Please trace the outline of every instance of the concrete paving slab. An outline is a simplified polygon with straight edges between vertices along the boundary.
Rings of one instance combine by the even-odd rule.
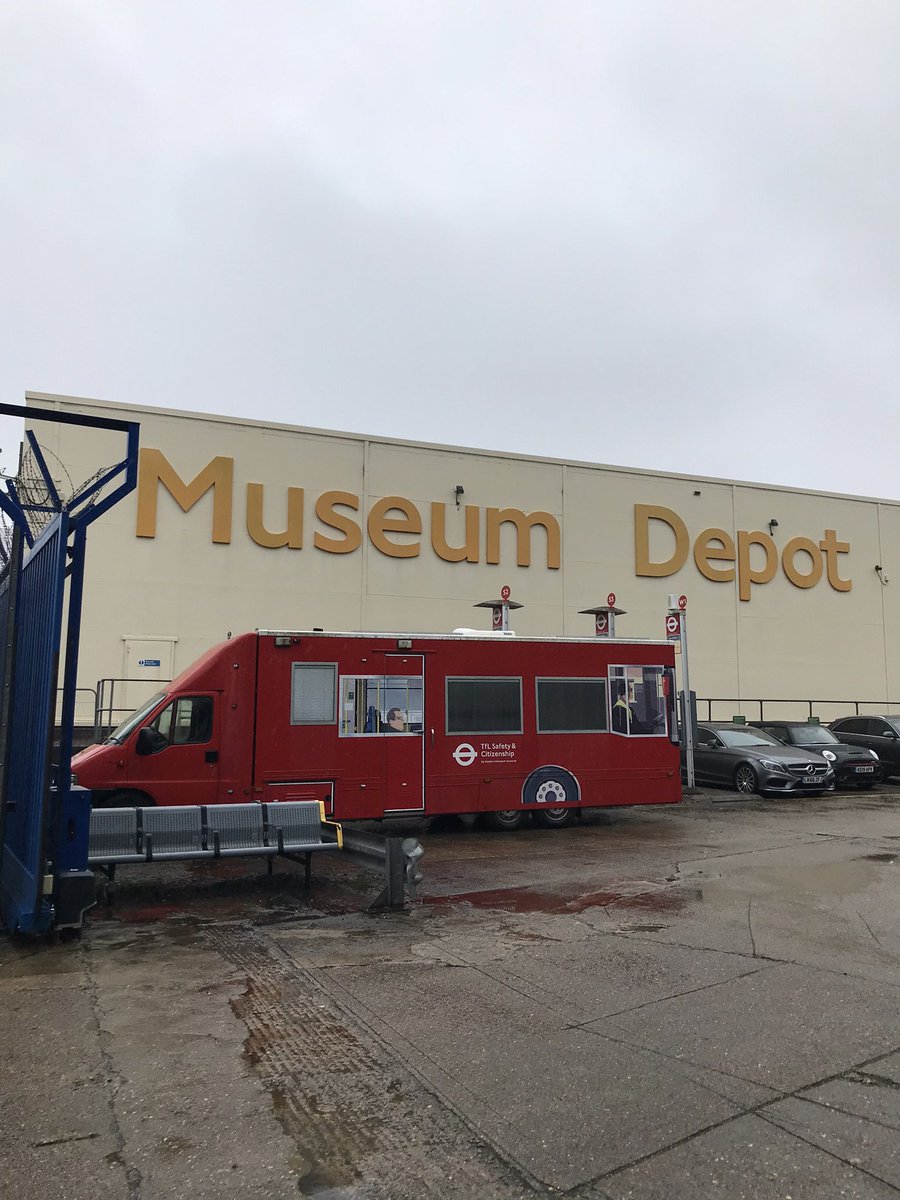
[[[734,1114],[738,1107],[721,1094],[714,1070],[709,1070],[705,1084],[680,1074],[678,1066],[658,1056],[566,1027],[567,1016],[472,969],[399,964],[395,967],[343,968],[328,971],[323,986],[330,986],[347,1005],[454,1106],[476,1116],[478,1126],[503,1153],[548,1186],[566,1189]]]
[[[896,1200],[897,1188],[775,1126],[757,1116],[748,1115],[701,1135],[600,1182],[595,1194],[614,1200],[695,1200],[699,1197],[722,1197],[731,1200],[820,1200],[835,1197],[845,1200]],[[592,1194],[586,1190],[576,1200],[585,1200]]]
[[[820,1104],[804,1098],[795,1097],[767,1106],[760,1115],[766,1120],[795,1135],[804,1141],[894,1187],[900,1192],[900,1143],[895,1126],[891,1127],[831,1108],[822,1109]]]
[[[704,1066],[716,1067],[755,1082],[790,1093],[895,1049],[898,1031],[898,989],[888,985],[788,964],[772,964],[770,968],[693,994],[651,1004],[637,1012],[595,1022],[585,1027]]]
[[[868,1063],[864,1066],[803,1092],[802,1097],[819,1105],[861,1117],[900,1132],[900,1053]]]
[[[487,971],[499,980],[530,995],[565,1015],[571,1025],[645,1006],[665,999],[694,992],[768,968],[768,964],[747,957],[649,942],[631,943],[616,935],[596,933],[575,943],[549,943],[536,955],[534,941],[525,939],[514,942],[504,954],[491,954],[490,946],[473,947],[460,940],[444,939],[460,961]]]

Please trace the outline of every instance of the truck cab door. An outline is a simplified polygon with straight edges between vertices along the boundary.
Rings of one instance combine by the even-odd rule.
[[[134,732],[127,761],[128,788],[144,792],[160,806],[216,803],[219,775],[219,696],[206,694],[173,698],[167,706],[159,712],[151,723]]]

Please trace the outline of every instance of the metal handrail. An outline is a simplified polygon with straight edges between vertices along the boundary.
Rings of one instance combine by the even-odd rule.
[[[146,678],[124,677],[106,677],[97,681],[94,717],[94,740],[99,741],[110,733],[120,723],[121,719],[134,711],[134,706],[115,706],[115,689],[117,684],[140,683],[147,685],[158,685],[156,691],[168,685],[172,680],[151,680]]]
[[[826,719],[832,720],[844,715],[851,715],[846,711],[852,706],[852,715],[867,715],[866,709],[872,715],[885,712],[900,711],[900,701],[884,701],[831,699],[763,698],[697,697],[698,720],[725,720],[734,715],[748,716],[744,709],[753,706],[754,710],[751,719],[766,720],[765,706],[793,706],[805,710],[807,720],[819,715],[815,710],[827,707],[839,710]],[[727,716],[713,716],[712,705],[735,705]],[[701,716],[700,705],[706,705],[706,717]],[[782,710],[778,715],[783,719],[788,719]]]
[[[79,706],[78,694],[85,693],[91,697],[90,708],[95,718],[97,705],[97,693],[96,689],[87,687],[78,687],[74,689],[76,710]],[[56,724],[59,725],[60,719],[60,709],[64,694],[64,688],[56,688]],[[78,722],[76,719],[76,725],[83,724],[87,726],[88,722]],[[87,708],[87,701],[80,707]]]

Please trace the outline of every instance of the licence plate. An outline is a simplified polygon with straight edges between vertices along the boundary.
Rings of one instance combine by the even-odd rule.
[[[854,769],[857,774],[864,773],[874,773],[874,765],[866,765],[864,766],[858,766]]]
[[[805,785],[817,785],[821,786],[823,779],[819,776],[805,776],[801,778],[801,783]]]

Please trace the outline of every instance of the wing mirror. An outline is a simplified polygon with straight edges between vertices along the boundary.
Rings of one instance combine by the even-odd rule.
[[[160,744],[161,739],[159,734],[149,726],[143,727],[139,730],[135,745],[135,753],[139,756],[148,756],[153,754],[158,750],[162,748]]]

